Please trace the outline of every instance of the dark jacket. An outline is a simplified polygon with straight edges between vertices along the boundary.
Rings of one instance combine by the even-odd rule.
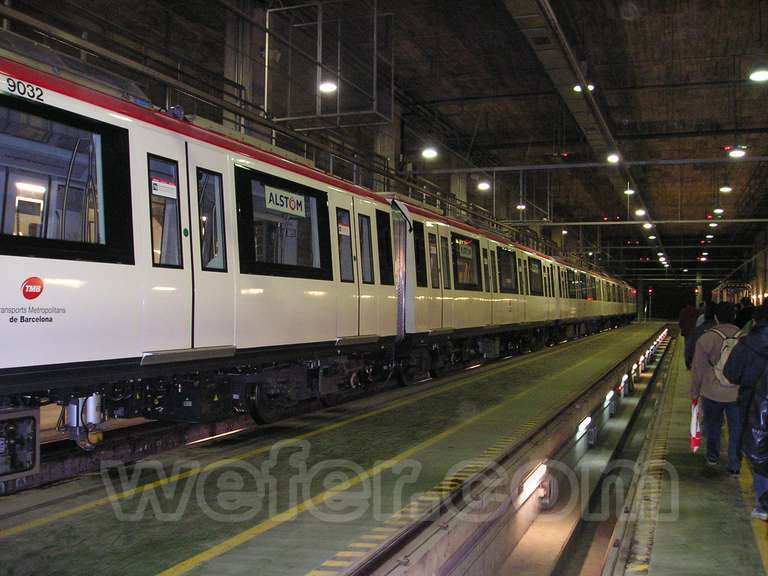
[[[724,368],[724,375],[730,382],[739,386],[741,396],[751,396],[753,388],[768,366],[768,324],[757,326],[744,336],[733,349]]]
[[[738,312],[735,319],[734,324],[738,326],[741,329],[751,320],[754,309],[754,305],[746,305],[741,308]]]
[[[679,316],[679,322],[678,322],[682,336],[687,337],[691,335],[695,328],[695,324],[699,314],[699,310],[692,305],[688,305],[682,309]]]
[[[686,343],[684,351],[686,366],[691,366],[693,362],[696,343],[699,337],[709,329],[716,326],[715,320],[705,320],[704,323],[694,329],[690,336],[686,339]]]
[[[768,378],[762,377],[761,381],[756,385],[752,401],[750,405],[743,438],[743,451],[752,466],[754,472],[763,476],[768,476]]]

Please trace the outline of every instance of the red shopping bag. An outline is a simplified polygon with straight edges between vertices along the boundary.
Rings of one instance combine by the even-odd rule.
[[[699,405],[698,400],[693,400],[692,403],[691,422],[690,429],[690,443],[692,452],[695,453],[699,450],[701,442],[700,406]]]

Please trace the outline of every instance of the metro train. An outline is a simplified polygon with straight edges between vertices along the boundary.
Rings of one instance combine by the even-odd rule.
[[[635,314],[635,291],[621,280],[579,268],[414,204],[377,194],[276,154],[236,136],[200,127],[194,122],[124,100],[7,59],[0,59],[0,342],[0,411],[27,410],[51,401],[62,405],[62,425],[82,447],[89,447],[104,418],[130,417],[205,422],[247,411],[259,422],[271,422],[309,398],[332,404],[349,392],[393,378],[402,383],[480,358],[492,358],[549,345],[630,321]]]

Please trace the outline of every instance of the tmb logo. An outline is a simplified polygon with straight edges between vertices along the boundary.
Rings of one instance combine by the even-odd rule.
[[[21,292],[25,299],[32,300],[38,297],[42,294],[44,287],[44,283],[42,279],[38,277],[29,277],[21,284]]]

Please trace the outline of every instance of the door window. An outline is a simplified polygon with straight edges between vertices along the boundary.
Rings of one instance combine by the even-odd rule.
[[[428,236],[430,264],[431,284],[432,288],[438,289],[440,288],[440,284],[439,261],[437,235],[430,233]]]
[[[366,284],[375,284],[374,275],[372,247],[371,228],[371,221],[369,216],[360,214],[358,217],[359,229],[362,282]]]
[[[443,285],[443,289],[451,289],[450,259],[449,256],[450,251],[448,238],[441,236],[440,239],[441,257],[442,263]]]
[[[416,282],[418,287],[427,287],[428,285],[427,279],[426,256],[424,229],[423,222],[414,221],[413,224],[414,244],[416,271]]]
[[[337,234],[339,250],[339,258],[341,278],[341,282],[354,282],[354,270],[352,244],[350,211],[338,207],[336,210],[337,222]]]
[[[178,165],[176,161],[154,156],[148,155],[152,250],[152,260],[154,266],[161,267],[182,268],[180,215],[178,181]]]
[[[383,285],[394,285],[393,262],[390,214],[380,210],[376,210],[377,240],[379,259],[380,283]]]
[[[227,271],[224,222],[222,174],[198,168],[197,173],[199,219],[201,261],[202,269],[208,271]]]

